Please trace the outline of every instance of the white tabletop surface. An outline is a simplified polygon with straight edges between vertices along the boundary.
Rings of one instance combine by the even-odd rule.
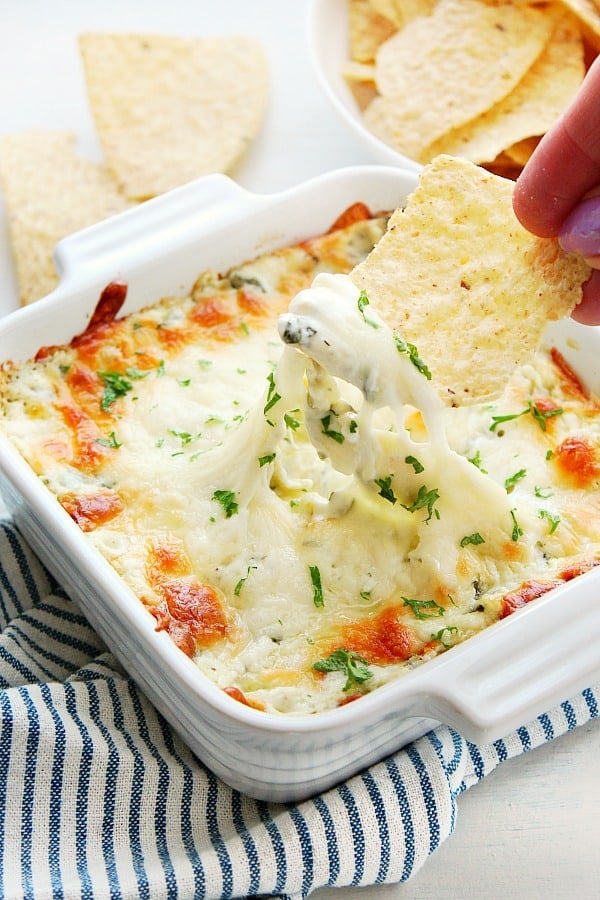
[[[81,136],[81,149],[96,157],[99,152],[86,101],[75,36],[83,30],[132,30],[198,35],[244,33],[260,37],[268,54],[272,84],[270,105],[262,133],[234,177],[246,188],[260,193],[276,191],[339,166],[373,162],[364,148],[335,119],[311,71],[305,36],[306,0],[172,0],[158,5],[142,0],[18,0],[1,0],[0,55],[0,133],[35,128],[73,129]],[[533,752],[505,764],[459,799],[456,831],[408,884],[338,891],[322,890],[313,895],[323,900],[340,896],[347,900],[429,900],[514,900],[544,898],[548,900],[594,900],[600,896],[600,722],[595,721]],[[14,279],[3,212],[0,206],[0,315],[17,306]]]

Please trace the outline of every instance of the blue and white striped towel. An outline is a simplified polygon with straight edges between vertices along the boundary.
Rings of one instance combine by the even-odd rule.
[[[226,787],[191,753],[112,658],[72,600],[66,597],[9,522],[0,522],[0,896],[5,899],[74,898],[171,898],[201,900],[269,895],[302,899],[321,886],[369,885],[409,880],[455,827],[458,796],[502,763],[598,716],[600,685],[583,693],[493,745],[475,746],[444,725],[386,760],[323,795],[296,805],[278,805],[252,800]]]

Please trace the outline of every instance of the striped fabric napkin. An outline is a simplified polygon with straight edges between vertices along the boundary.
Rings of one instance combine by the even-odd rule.
[[[114,660],[72,600],[56,584],[9,521],[0,522],[0,846],[0,896],[5,899],[52,898],[170,898],[202,900],[272,895],[302,899],[321,886],[374,885],[408,880],[455,828],[458,796],[507,759],[528,751],[597,716],[600,687],[588,690],[494,744],[474,746],[449,727],[440,726],[413,744],[327,793],[296,805],[270,804],[245,797],[223,784],[191,753]]]

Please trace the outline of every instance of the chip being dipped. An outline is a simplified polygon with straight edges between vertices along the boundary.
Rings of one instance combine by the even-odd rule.
[[[535,238],[520,225],[512,209],[513,183],[462,159],[441,154],[423,170],[418,185],[403,208],[394,211],[386,233],[364,261],[350,275],[358,289],[365,291],[372,305],[389,325],[398,330],[404,340],[415,345],[431,371],[432,381],[445,402],[456,405],[493,398],[500,393],[514,369],[529,358],[540,343],[547,322],[569,315],[582,298],[582,285],[591,270],[581,258],[563,252],[555,239]]]

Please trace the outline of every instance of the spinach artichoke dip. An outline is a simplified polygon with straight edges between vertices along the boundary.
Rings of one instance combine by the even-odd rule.
[[[328,233],[239,265],[225,273],[203,271],[188,296],[166,297],[139,312],[118,317],[126,285],[108,284],[88,328],[67,345],[42,348],[31,362],[3,364],[0,385],[3,430],[57,500],[181,650],[195,661],[200,671],[235,699],[259,710],[284,714],[312,714],[358,698],[456,645],[554,587],[594,566],[600,557],[599,406],[555,347],[544,347],[514,372],[497,400],[454,408],[442,402],[430,384],[428,360],[378,315],[376,301],[347,276],[384,234],[388,218],[356,205]]]

